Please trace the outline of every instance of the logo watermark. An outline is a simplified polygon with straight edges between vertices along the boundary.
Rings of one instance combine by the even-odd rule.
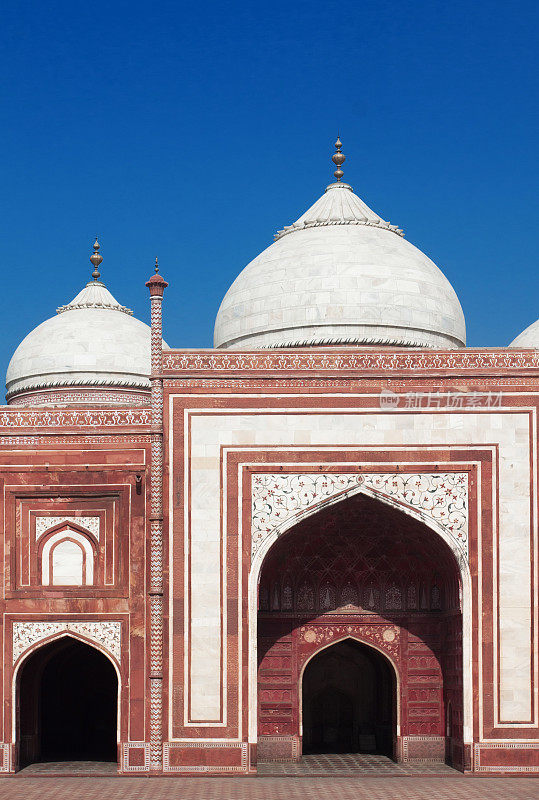
[[[387,409],[401,408],[410,409],[449,409],[492,408],[501,407],[502,392],[420,392],[397,393],[389,389],[383,389],[380,394],[380,409]]]

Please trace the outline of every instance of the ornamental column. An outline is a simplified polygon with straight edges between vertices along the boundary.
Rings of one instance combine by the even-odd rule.
[[[162,370],[162,304],[164,289],[169,285],[158,272],[158,262],[156,257],[155,266],[155,273],[146,284],[150,292],[151,314],[151,408],[152,416],[151,439],[150,506],[150,568],[149,587],[150,631],[150,771],[162,771],[163,733],[162,728],[163,642],[163,385],[161,376]]]

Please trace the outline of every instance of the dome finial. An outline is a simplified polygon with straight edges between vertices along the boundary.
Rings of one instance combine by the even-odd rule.
[[[90,260],[94,267],[94,271],[92,273],[92,277],[94,281],[99,281],[100,277],[100,273],[98,270],[99,265],[103,262],[103,256],[99,253],[100,245],[96,236],[93,246],[94,251],[90,257]]]
[[[339,183],[344,175],[343,171],[341,167],[345,160],[345,155],[341,152],[342,144],[338,134],[337,140],[335,143],[336,152],[333,154],[332,159],[333,163],[338,167],[333,174]]]
[[[156,274],[158,274],[159,270],[158,258],[156,256],[155,258],[155,265],[154,269]]]

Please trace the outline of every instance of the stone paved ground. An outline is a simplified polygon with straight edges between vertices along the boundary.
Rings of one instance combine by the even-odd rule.
[[[258,764],[258,774],[265,776],[339,776],[343,777],[356,775],[367,776],[412,775],[417,776],[456,775],[456,771],[443,763],[410,764],[398,764],[386,756],[376,754],[359,754],[322,754],[305,756],[298,762],[264,762]],[[103,776],[117,774],[117,764],[111,762],[81,761],[55,761],[34,763],[22,770],[19,777],[49,775],[64,775],[79,776],[84,775]]]
[[[407,775],[423,776],[438,775],[458,775],[455,770],[443,763],[406,763],[398,764],[386,756],[375,754],[320,754],[303,756],[299,762],[264,762],[258,764],[258,775],[317,776],[339,776],[360,775],[364,777],[368,775],[382,776]]]
[[[358,777],[348,778],[282,777],[234,778],[189,778],[169,777],[165,778],[107,777],[36,777],[28,776],[0,778],[0,800],[539,800],[539,778],[483,778],[458,775],[434,777]]]

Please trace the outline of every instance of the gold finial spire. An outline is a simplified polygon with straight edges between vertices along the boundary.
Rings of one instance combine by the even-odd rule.
[[[155,265],[154,270],[155,268],[155,273],[158,274],[159,270],[158,258],[156,256],[155,261]]]
[[[93,247],[94,251],[90,257],[90,260],[94,267],[94,271],[92,273],[92,278],[97,282],[100,278],[100,272],[97,270],[103,259],[102,255],[99,253],[100,245],[96,235],[96,238]]]
[[[334,173],[334,175],[338,182],[340,182],[343,176],[343,171],[341,167],[345,160],[345,155],[341,152],[342,144],[338,135],[336,143],[335,144],[336,152],[333,154],[332,159],[337,168]]]

